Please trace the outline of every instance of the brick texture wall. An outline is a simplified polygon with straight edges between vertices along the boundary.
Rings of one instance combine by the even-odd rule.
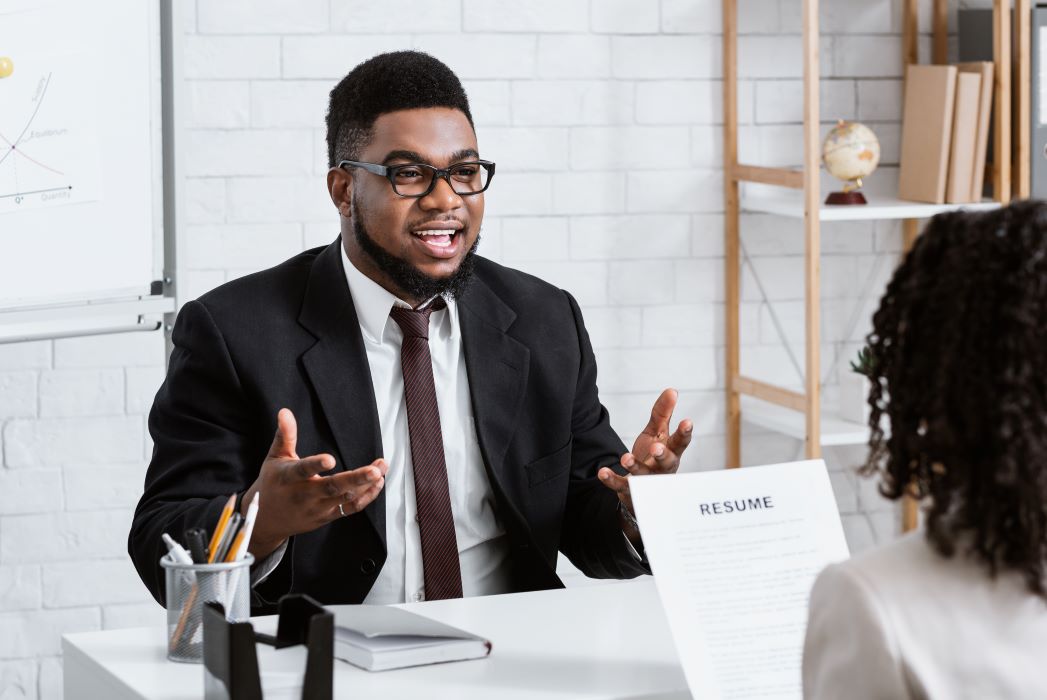
[[[296,0],[186,0],[185,49],[189,130],[185,164],[188,297],[333,239],[339,227],[324,187],[326,164],[323,121],[328,90],[356,63],[381,51],[414,47],[437,55],[459,73],[471,98],[482,153],[500,164],[489,197],[480,253],[569,289],[580,300],[598,357],[602,396],[627,444],[644,424],[657,391],[672,384],[682,391],[678,417],[693,417],[697,432],[684,469],[719,468],[724,458],[720,0]],[[60,633],[160,623],[161,611],[142,588],[125,553],[125,537],[151,449],[145,418],[164,371],[162,337],[137,334],[0,346],[0,698],[61,697]],[[885,153],[878,180],[889,187],[897,168],[901,87],[901,3],[893,0],[825,0],[821,11],[824,129],[838,117],[862,119],[878,133]],[[742,158],[762,164],[795,165],[801,163],[800,0],[743,0],[741,14],[739,109]],[[897,225],[854,223],[823,227],[823,357],[849,359],[867,328],[866,320],[901,249]],[[746,215],[743,240],[795,352],[802,358],[802,228],[796,220]],[[861,447],[831,450],[826,455],[852,551],[895,536],[898,514],[852,472],[863,453]],[[748,269],[742,285],[743,366],[748,373],[782,382],[799,382]],[[801,452],[798,441],[749,429],[743,444],[746,464],[791,460]],[[862,320],[849,335],[846,322],[857,305]],[[921,26],[929,27],[930,1],[921,0]],[[869,293],[861,282],[880,264]]]

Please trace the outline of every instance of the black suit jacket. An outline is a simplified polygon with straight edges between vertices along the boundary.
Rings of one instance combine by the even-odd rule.
[[[275,435],[277,410],[290,407],[298,420],[298,454],[332,453],[337,461],[336,471],[366,465],[384,454],[375,400],[359,324],[341,263],[339,239],[327,247],[307,251],[274,268],[227,283],[183,307],[176,322],[167,377],[155,399],[148,422],[155,449],[129,535],[129,551],[141,577],[158,601],[164,602],[162,531],[177,537],[188,527],[213,528],[230,493],[243,493],[255,479]],[[587,576],[626,579],[650,571],[627,551],[616,511],[617,496],[596,480],[598,467],[615,465],[625,448],[612,429],[597,393],[595,360],[578,306],[569,294],[533,277],[480,258],[472,282],[459,301],[461,333],[479,447],[511,548],[512,582],[517,591],[563,587],[554,570],[558,548]],[[325,603],[359,603],[366,597],[386,558],[384,492],[363,511],[293,538],[278,568],[256,590],[255,605],[264,609],[286,592],[306,593]]]

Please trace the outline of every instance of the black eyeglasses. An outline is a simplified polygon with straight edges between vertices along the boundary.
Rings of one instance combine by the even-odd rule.
[[[343,160],[339,164],[340,168],[358,167],[368,172],[387,178],[396,194],[402,197],[413,198],[425,197],[432,192],[438,179],[444,179],[455,193],[462,195],[479,194],[488,188],[495,172],[495,162],[480,160],[456,163],[445,169],[439,169],[426,164],[414,163],[390,166],[364,162]]]

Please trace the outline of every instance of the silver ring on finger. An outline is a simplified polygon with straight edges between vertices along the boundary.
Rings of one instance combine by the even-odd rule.
[[[344,512],[343,506],[342,502],[338,504],[338,509],[342,517],[346,517],[348,514]]]

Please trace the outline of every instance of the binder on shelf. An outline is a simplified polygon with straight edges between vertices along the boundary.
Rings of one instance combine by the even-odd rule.
[[[994,64],[990,61],[977,61],[973,62],[961,63],[956,66],[961,73],[978,73],[981,78],[978,112],[977,129],[970,201],[979,203],[983,196],[986,168],[990,138],[994,81]]]
[[[1031,103],[1029,149],[1030,198],[1047,199],[1047,119],[1042,106],[1046,85],[1040,70],[1044,60],[1044,42],[1041,33],[1047,25],[1047,8],[1042,7],[1043,0],[1032,3],[1031,14],[1031,28],[1030,89]],[[961,62],[982,61],[993,61],[993,8],[960,8],[957,13],[957,33],[958,57]],[[1016,16],[1012,8],[1010,12],[1011,40],[1012,48],[1018,44]],[[986,144],[987,163],[995,163],[994,140],[990,135]],[[993,196],[992,188],[983,181],[983,189],[978,192],[979,197]],[[987,133],[993,134],[995,115],[991,114]],[[1012,146],[1017,140],[1017,134],[1012,131]],[[1012,82],[1012,95],[1018,86]],[[1008,71],[1016,64],[1009,61]]]
[[[954,66],[912,64],[907,67],[902,133],[899,181],[899,198],[906,200],[942,204],[945,200],[958,69]]]
[[[203,624],[204,633],[205,700],[256,700],[263,697],[263,687],[259,670],[256,641],[279,649],[297,645],[306,645],[307,655],[301,697],[305,700],[331,700],[333,695],[334,631],[334,615],[307,595],[287,595],[279,601],[278,631],[275,637],[255,632],[250,622],[229,623],[221,604],[216,602],[205,603]]]
[[[952,134],[946,192],[946,203],[969,203],[971,199],[978,132],[979,105],[981,94],[981,73],[959,71],[957,77],[956,92],[954,104]]]

